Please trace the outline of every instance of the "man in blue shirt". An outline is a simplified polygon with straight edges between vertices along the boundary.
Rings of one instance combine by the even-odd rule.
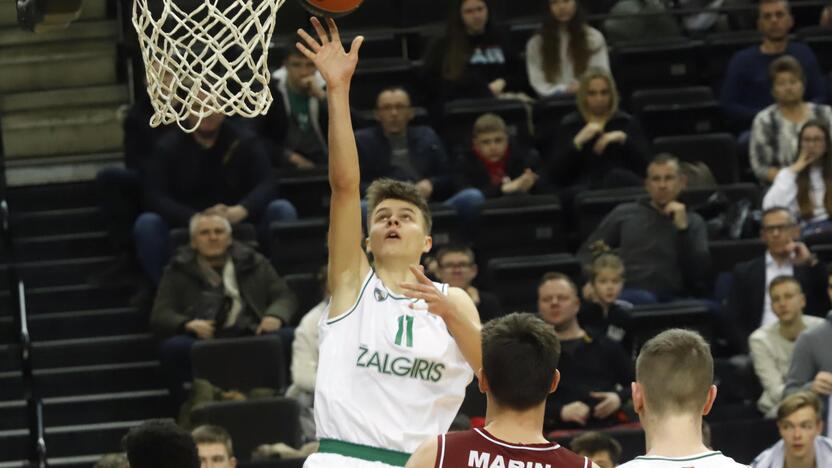
[[[806,44],[790,41],[789,32],[794,23],[787,0],[761,0],[759,4],[757,26],[763,37],[763,43],[738,51],[732,58],[726,70],[721,100],[726,116],[733,125],[740,129],[748,130],[754,117],[759,111],[773,103],[768,67],[771,62],[784,55],[790,55],[799,61],[805,73],[806,100],[824,104],[827,98],[824,79],[814,54]]]

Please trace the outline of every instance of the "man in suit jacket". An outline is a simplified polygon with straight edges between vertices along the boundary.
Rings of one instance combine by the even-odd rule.
[[[735,351],[748,353],[747,341],[751,333],[761,326],[776,322],[777,318],[772,310],[770,298],[767,292],[769,283],[776,277],[782,275],[794,276],[800,284],[805,294],[807,303],[805,311],[809,315],[823,316],[830,307],[829,299],[826,293],[827,277],[825,268],[803,243],[798,241],[800,229],[790,212],[785,207],[773,207],[764,211],[762,218],[761,237],[767,248],[766,253],[762,256],[736,265],[733,271],[731,288],[726,307],[725,314],[728,336]]]

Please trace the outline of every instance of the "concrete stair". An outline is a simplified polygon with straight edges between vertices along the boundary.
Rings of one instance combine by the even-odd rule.
[[[98,19],[106,17],[107,13],[107,0],[85,0],[82,9],[81,14],[78,20],[82,21],[92,19]],[[14,0],[0,0],[0,27],[17,27],[17,12]]]

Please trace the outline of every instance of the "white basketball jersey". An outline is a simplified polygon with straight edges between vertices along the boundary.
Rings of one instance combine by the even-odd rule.
[[[627,463],[622,464],[617,468],[747,468],[747,466],[736,462],[732,459],[723,455],[718,451],[712,451],[684,457],[682,457],[639,456]]]
[[[345,313],[333,319],[328,318],[329,305],[319,325],[319,360],[315,392],[314,413],[318,438],[332,439],[412,454],[425,439],[447,432],[463,401],[466,386],[472,381],[473,372],[441,318],[427,311],[425,302],[394,295],[384,285],[372,269],[366,277],[356,303]],[[434,283],[443,294],[447,294],[447,284]],[[416,303],[417,308],[409,308],[410,303]]]

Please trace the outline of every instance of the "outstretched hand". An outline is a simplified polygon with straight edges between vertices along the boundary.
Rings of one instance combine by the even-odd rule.
[[[318,36],[317,40],[301,29],[297,31],[303,42],[296,42],[297,49],[313,62],[327,83],[328,88],[348,85],[354,72],[358,59],[358,52],[363,41],[363,36],[357,36],[352,42],[349,53],[344,50],[336,23],[332,18],[327,18],[328,33],[324,29],[320,21],[313,16],[310,21]]]
[[[400,283],[400,287],[404,290],[404,296],[414,299],[422,299],[427,305],[428,311],[441,317],[447,316],[451,311],[453,306],[447,296],[438,289],[425,274],[422,266],[411,265],[409,268],[416,278],[418,282],[414,283],[406,282]],[[410,308],[417,307],[413,303]]]

